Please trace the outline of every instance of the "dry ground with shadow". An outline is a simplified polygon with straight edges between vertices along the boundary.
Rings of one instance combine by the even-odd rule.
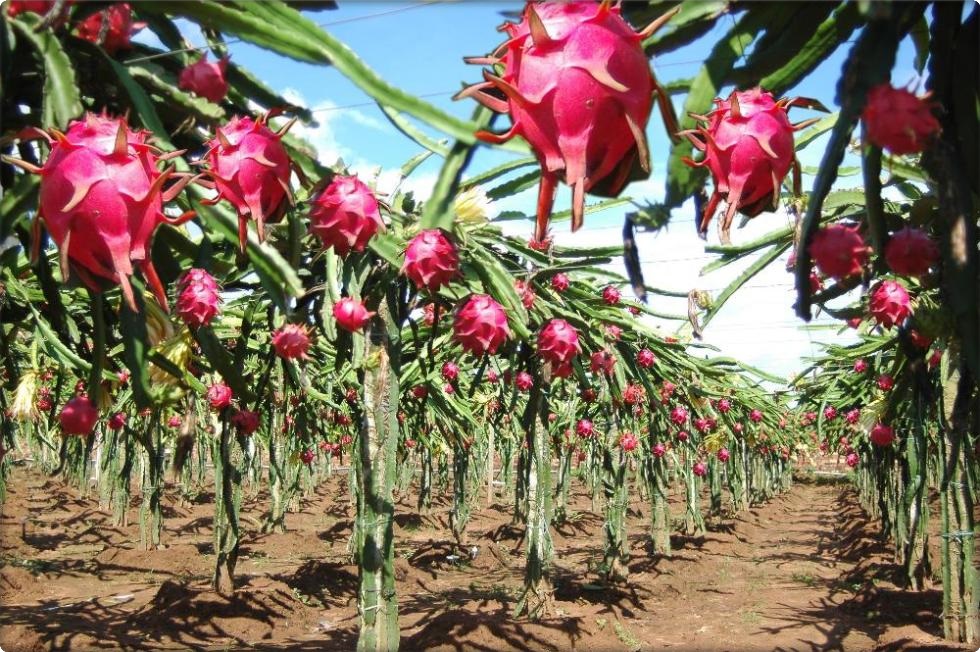
[[[880,543],[847,485],[797,484],[791,492],[738,518],[714,522],[705,538],[675,538],[672,558],[650,557],[647,544],[648,510],[637,504],[630,516],[631,582],[627,587],[602,587],[591,571],[601,559],[602,523],[584,492],[573,496],[570,521],[555,531],[555,610],[536,624],[510,618],[523,574],[522,528],[511,527],[505,502],[487,508],[483,496],[476,500],[467,543],[479,547],[475,560],[454,561],[447,516],[450,501],[438,498],[428,514],[417,514],[412,495],[398,504],[396,568],[403,626],[403,649],[444,651],[563,650],[959,650],[940,641],[940,592],[906,593],[894,585],[890,550]],[[302,501],[299,512],[288,514],[286,534],[261,534],[247,523],[239,568],[240,587],[231,600],[208,590],[212,561],[211,505],[207,497],[185,507],[168,500],[164,550],[138,551],[137,501],[133,504],[130,527],[111,527],[111,516],[57,481],[16,468],[0,523],[0,646],[7,652],[46,650],[350,650],[355,646],[357,570],[347,558],[352,512],[343,476],[335,476]],[[244,504],[245,521],[261,519],[266,503],[261,496]],[[681,496],[675,496],[674,515],[682,516]]]

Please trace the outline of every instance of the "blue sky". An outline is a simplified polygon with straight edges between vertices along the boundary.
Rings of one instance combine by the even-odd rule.
[[[459,117],[468,117],[473,108],[473,101],[452,102],[451,97],[463,84],[480,80],[480,68],[463,63],[463,56],[489,53],[503,39],[496,29],[503,21],[501,10],[520,10],[522,2],[444,2],[425,4],[341,1],[337,11],[310,12],[310,17],[351,48],[384,79]],[[383,171],[378,181],[382,189],[394,170],[421,149],[394,129],[365,94],[334,69],[302,64],[240,42],[230,47],[233,59],[276,88],[316,109],[320,127],[296,130],[316,144],[323,160],[330,165],[340,156],[363,176],[379,168]],[[801,367],[800,357],[817,352],[814,342],[830,339],[840,342],[836,329],[810,333],[803,331],[792,310],[792,275],[776,263],[733,298],[707,329],[704,340],[733,356],[785,377]],[[677,290],[704,289],[717,293],[745,266],[732,266],[702,278],[698,271],[714,258],[704,253],[704,243],[694,234],[693,207],[689,203],[674,211],[670,227],[664,232],[637,236],[648,284]],[[730,20],[720,20],[717,28],[694,44],[664,55],[652,63],[660,82],[694,76],[711,44],[732,25]],[[576,234],[568,233],[567,221],[552,228],[558,243],[616,244],[620,238],[624,207],[586,216],[586,227]],[[656,111],[648,128],[654,170],[649,180],[632,184],[625,192],[633,198],[653,201],[662,197],[668,141]],[[810,96],[834,108],[834,89],[850,45],[843,46],[788,95]],[[745,229],[732,231],[733,242],[748,241],[787,224],[784,213],[759,215]],[[919,82],[913,67],[914,53],[908,40],[902,46],[892,78],[897,85]],[[440,162],[434,157],[414,174],[407,186],[424,195],[433,182]],[[483,147],[474,158],[469,172],[474,174],[513,157],[508,153]],[[652,306],[663,313],[684,314],[687,301],[653,297]],[[535,191],[529,191],[498,207],[533,212]],[[801,155],[803,165],[817,166],[822,150],[818,141]],[[523,235],[530,232],[530,223],[507,222],[505,230]],[[796,121],[821,114],[795,108],[790,116]],[[561,188],[556,209],[567,208],[569,191]],[[840,180],[840,186],[859,185],[859,176]],[[683,95],[674,99],[679,113]],[[187,34],[193,42],[200,43],[199,35]],[[708,243],[718,240],[713,227]],[[612,267],[624,273],[621,262]],[[508,124],[502,117],[498,129]]]

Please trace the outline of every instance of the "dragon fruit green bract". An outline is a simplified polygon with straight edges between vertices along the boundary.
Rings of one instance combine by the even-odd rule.
[[[494,354],[510,335],[506,314],[502,306],[488,295],[476,294],[466,299],[456,311],[453,326],[453,336],[464,350],[478,356],[485,353]]]
[[[228,83],[226,79],[226,72],[229,60],[226,56],[214,62],[209,62],[206,56],[198,61],[185,67],[179,75],[178,86],[181,90],[189,91],[214,103],[220,103],[228,93]]]
[[[238,215],[240,248],[244,251],[247,239],[247,224],[250,218],[255,221],[259,240],[265,240],[265,223],[275,223],[281,220],[292,199],[290,186],[291,162],[281,140],[293,122],[288,123],[276,133],[265,124],[270,114],[257,119],[236,117],[215,131],[215,138],[208,143],[209,150],[206,154],[207,171],[219,194],[211,203],[224,199],[233,205]]]
[[[404,261],[401,271],[420,289],[426,288],[434,293],[459,273],[459,257],[456,247],[440,229],[431,229],[422,231],[411,240],[406,248]]]
[[[383,226],[377,199],[369,187],[356,177],[348,176],[335,176],[327,187],[314,198],[310,214],[310,230],[322,241],[325,248],[332,248],[340,256],[347,256],[351,251],[362,252],[370,240]]]
[[[930,138],[940,131],[940,124],[933,114],[930,102],[925,98],[918,97],[908,90],[895,88],[886,82],[873,88],[868,92],[865,107],[862,114],[868,140],[875,145],[898,155],[911,154],[922,151]]]
[[[504,69],[500,77],[484,69],[484,81],[463,91],[457,97],[471,96],[494,111],[511,114],[512,126],[504,135],[479,131],[478,138],[496,144],[520,135],[531,144],[542,169],[537,208],[535,240],[545,240],[557,183],[560,179],[573,188],[572,231],[579,229],[583,222],[585,192],[616,197],[628,182],[636,161],[649,174],[649,154],[644,131],[651,112],[653,93],[657,87],[640,42],[662,23],[657,22],[638,34],[622,19],[618,5],[586,1],[526,3],[521,22],[502,25],[509,39],[490,57],[467,59],[472,63],[493,65],[502,62]],[[504,94],[506,101],[491,93],[490,89]]]

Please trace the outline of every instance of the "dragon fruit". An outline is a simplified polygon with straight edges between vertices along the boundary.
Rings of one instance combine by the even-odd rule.
[[[636,359],[637,364],[642,368],[651,368],[656,362],[656,356],[649,348],[644,348],[637,352]]]
[[[689,438],[689,433],[686,431],[682,430],[677,433],[677,439],[681,442],[687,442]]]
[[[595,389],[590,387],[588,387],[581,390],[580,395],[581,400],[586,403],[592,403],[596,401],[598,397],[598,395]]]
[[[730,451],[726,448],[722,447],[717,451],[716,456],[719,461],[723,463],[727,463],[730,458]]]
[[[619,289],[613,286],[606,286],[602,292],[602,298],[607,305],[616,305],[620,303],[621,295]]]
[[[892,376],[888,374],[882,374],[877,378],[876,383],[879,389],[885,392],[888,392],[892,390],[894,386],[894,380]]]
[[[701,433],[705,433],[709,431],[711,426],[709,419],[703,417],[699,417],[694,419],[693,423],[696,429]]]
[[[657,458],[661,458],[665,455],[667,451],[666,446],[662,443],[657,442],[651,448],[651,453]]]
[[[77,24],[77,34],[79,38],[101,46],[111,56],[122,50],[131,50],[131,37],[145,27],[145,23],[133,21],[131,6],[127,3],[116,3],[92,15]]]
[[[308,448],[304,448],[299,454],[299,458],[302,463],[307,465],[311,465],[315,458],[315,452]]]
[[[720,413],[724,414],[728,413],[731,409],[732,405],[730,399],[726,398],[722,398],[717,401],[717,408]]]
[[[179,317],[189,326],[200,327],[209,325],[218,313],[221,300],[218,289],[218,285],[214,278],[205,270],[197,268],[192,268],[183,275],[178,283],[178,294],[176,304],[176,310]]]
[[[169,428],[174,429],[178,428],[182,425],[183,421],[180,416],[175,415],[168,418],[167,424]]]
[[[471,63],[494,65],[503,62],[502,77],[484,69],[484,81],[466,89],[456,97],[470,96],[496,112],[510,112],[513,127],[502,135],[478,131],[478,139],[499,144],[519,134],[530,143],[542,167],[537,210],[535,240],[545,240],[557,183],[561,179],[573,189],[572,231],[579,229],[583,223],[585,191],[604,196],[617,196],[628,182],[636,160],[647,174],[650,169],[645,130],[657,86],[640,42],[663,22],[659,20],[641,33],[635,33],[621,17],[618,4],[585,2],[527,2],[520,24],[506,23],[502,28],[509,38],[491,57],[467,59]]]
[[[401,271],[420,289],[426,288],[433,292],[451,281],[459,272],[459,257],[456,247],[440,229],[431,229],[422,231],[409,242],[405,252],[405,258]]]
[[[757,423],[761,422],[763,419],[763,415],[762,411],[757,409],[750,410],[749,418],[752,422]]]
[[[164,216],[162,205],[178,194],[191,178],[184,176],[165,191],[163,185],[175,176],[172,170],[159,171],[156,164],[165,158],[147,142],[148,132],[131,130],[123,119],[89,113],[81,120],[71,122],[65,134],[54,130],[48,135],[51,151],[43,167],[39,168],[23,161],[7,160],[40,175],[38,220],[34,224],[35,256],[40,243],[39,227],[42,222],[58,245],[63,277],[67,280],[70,268],[87,287],[97,291],[107,284],[120,284],[127,303],[135,311],[136,306],[129,278],[133,273],[133,263],[138,264],[161,306],[167,305],[165,292],[149,256],[150,241],[159,223],[179,224],[194,216],[193,210],[175,219]]]
[[[827,405],[823,411],[824,419],[827,421],[832,421],[836,418],[838,413],[835,407]]]
[[[221,410],[227,407],[231,404],[233,394],[231,388],[225,384],[218,382],[211,385],[207,390],[206,397],[212,409],[217,410]]]
[[[492,369],[488,369],[485,375],[485,381],[489,384],[496,384],[499,380],[499,376],[497,372]]]
[[[84,396],[77,396],[66,402],[59,415],[59,420],[63,434],[69,435],[87,435],[91,433],[98,419],[98,411],[90,399]]]
[[[224,57],[214,62],[208,62],[206,54],[205,57],[196,62],[185,67],[181,72],[178,79],[178,87],[183,90],[189,91],[214,103],[220,103],[228,93],[228,83],[226,79],[226,71],[229,61],[228,57]]]
[[[683,425],[687,422],[688,416],[688,412],[683,406],[675,406],[670,413],[670,418],[673,423],[679,425]]]
[[[504,343],[510,334],[505,311],[501,305],[488,295],[474,294],[461,304],[455,315],[453,327],[453,336],[464,350],[478,356],[488,353],[495,354],[500,345]]]
[[[853,365],[853,371],[856,373],[864,373],[868,368],[868,364],[866,360],[862,359],[856,359]]]
[[[278,223],[293,200],[290,187],[291,161],[281,140],[293,123],[289,122],[277,132],[273,132],[265,123],[271,115],[267,114],[254,121],[251,117],[235,117],[224,126],[216,129],[215,138],[208,143],[208,150],[205,156],[208,164],[207,172],[219,193],[209,204],[225,199],[234,206],[238,215],[240,248],[244,251],[247,240],[247,225],[250,218],[256,222],[258,238],[262,242],[265,237],[265,223]]]
[[[517,278],[514,283],[515,290],[519,296],[524,307],[529,310],[533,308],[536,298],[536,294],[530,284]]]
[[[340,256],[347,256],[351,251],[362,252],[373,236],[384,227],[380,213],[378,201],[370,188],[356,177],[335,176],[329,185],[313,199],[310,214],[310,231],[320,238],[325,248],[332,248]]]
[[[787,108],[808,102],[796,99],[775,100],[771,94],[758,88],[744,91],[733,91],[727,99],[715,98],[716,109],[706,116],[691,115],[701,123],[697,129],[682,132],[704,156],[700,161],[684,158],[685,163],[694,167],[707,167],[712,175],[714,188],[698,224],[699,232],[704,235],[721,199],[725,198],[728,207],[720,225],[721,240],[727,244],[729,230],[736,211],[750,218],[777,207],[783,180],[795,162],[793,134],[795,127],[788,121]]]
[[[448,383],[443,386],[443,390],[445,394],[449,394],[450,395],[455,393],[455,389],[453,385],[450,383]]]
[[[285,359],[307,359],[311,342],[309,331],[304,325],[287,323],[272,334],[271,342],[278,356]]]
[[[416,385],[411,388],[411,393],[413,397],[420,400],[426,398],[428,394],[428,389],[423,385]]]
[[[926,274],[939,261],[939,248],[924,230],[911,227],[906,227],[893,234],[885,247],[885,259],[890,269],[897,274],[916,277]]]
[[[705,477],[707,474],[707,465],[701,461],[697,461],[692,466],[692,471],[695,476],[700,477]]]
[[[614,324],[606,324],[604,327],[604,334],[606,339],[613,341],[620,341],[622,334],[622,329],[618,326]]]
[[[849,327],[855,330],[859,328],[863,320],[861,316],[855,316],[848,319],[847,323]]]
[[[458,377],[460,371],[458,365],[450,361],[448,361],[443,364],[441,371],[441,375],[448,381],[455,381]]]
[[[913,328],[908,331],[909,340],[912,344],[914,346],[921,349],[928,349],[934,340],[935,339]]]
[[[849,452],[845,458],[845,462],[849,468],[855,468],[860,464],[860,459],[856,452]]]
[[[610,352],[606,350],[600,350],[592,354],[590,360],[590,368],[592,372],[597,374],[601,373],[607,375],[612,375],[616,361],[616,357]]]
[[[544,360],[552,365],[552,373],[562,378],[570,373],[572,361],[580,351],[579,337],[576,329],[566,321],[561,319],[552,319],[539,331],[537,345],[539,354]]]
[[[116,431],[121,430],[125,425],[127,421],[127,415],[123,412],[115,412],[110,417],[107,422],[109,428]]]
[[[623,391],[623,401],[628,405],[638,405],[644,402],[646,397],[645,389],[641,385],[629,383]]]
[[[882,447],[889,446],[895,439],[894,429],[891,427],[881,423],[877,423],[871,430],[869,436],[872,443]]]
[[[869,311],[879,325],[888,328],[903,323],[911,314],[910,297],[904,286],[897,282],[888,280],[882,280],[871,291],[869,303]]]
[[[364,307],[363,303],[353,298],[348,297],[344,297],[334,304],[333,311],[333,315],[338,325],[345,330],[351,332],[355,332],[364,328],[375,314],[375,312],[370,312]]]
[[[638,442],[636,435],[627,431],[620,436],[618,443],[619,447],[625,452],[631,452],[636,449]]]
[[[557,292],[562,293],[568,289],[570,285],[570,281],[567,275],[563,273],[558,273],[551,277],[550,283],[552,288]]]
[[[591,438],[595,432],[593,423],[588,419],[580,419],[576,424],[576,432],[579,437],[584,438]]]
[[[254,434],[258,429],[260,425],[260,417],[257,412],[249,410],[238,410],[231,418],[231,423],[235,426],[239,433],[246,436]]]
[[[840,280],[860,273],[867,261],[870,250],[856,227],[839,224],[832,224],[818,230],[814,235],[809,248],[809,252],[819,270],[827,276]]]
[[[627,308],[631,315],[636,316],[640,315],[641,314],[641,310],[639,306],[630,304]]]
[[[895,88],[887,83],[882,83],[868,92],[862,116],[868,141],[897,155],[913,154],[922,151],[931,137],[940,131],[940,125],[932,112],[932,103],[925,97],[918,97],[908,90]]]
[[[533,379],[531,375],[524,371],[520,371],[515,378],[515,385],[520,392],[528,392],[533,386]]]
[[[744,430],[744,425],[740,422],[736,422],[732,427],[734,432],[737,434],[741,434]]]
[[[845,420],[848,424],[853,425],[857,424],[860,418],[860,409],[856,408],[851,408],[853,409],[847,411],[844,415]]]

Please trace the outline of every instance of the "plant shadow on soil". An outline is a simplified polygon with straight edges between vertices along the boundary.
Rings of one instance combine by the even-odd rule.
[[[487,508],[485,496],[476,497],[464,544],[475,547],[475,558],[463,556],[447,527],[449,502],[440,495],[426,514],[417,513],[414,495],[405,495],[396,507],[396,577],[404,650],[639,650],[670,646],[674,650],[965,650],[940,641],[940,591],[915,592],[899,589],[891,552],[846,486],[798,482],[792,491],[735,518],[709,519],[705,536],[673,536],[670,558],[651,554],[647,505],[638,502],[629,517],[629,583],[606,586],[595,573],[602,559],[603,517],[590,512],[591,498],[578,486],[568,505],[569,518],[553,530],[555,552],[550,609],[539,621],[511,618],[521,592],[524,568],[523,527],[511,525],[512,511],[502,498]],[[262,534],[246,525],[235,594],[223,597],[209,589],[212,563],[211,503],[197,500],[177,504],[169,487],[163,549],[139,551],[138,500],[125,527],[112,525],[112,514],[58,482],[17,467],[0,522],[0,644],[6,652],[45,650],[168,649],[350,650],[356,646],[358,573],[349,556],[352,516],[344,478],[331,477],[302,500],[301,511],[286,514],[287,532]],[[262,492],[244,501],[242,513],[258,525],[269,507]],[[683,495],[671,495],[673,516],[683,515]]]

